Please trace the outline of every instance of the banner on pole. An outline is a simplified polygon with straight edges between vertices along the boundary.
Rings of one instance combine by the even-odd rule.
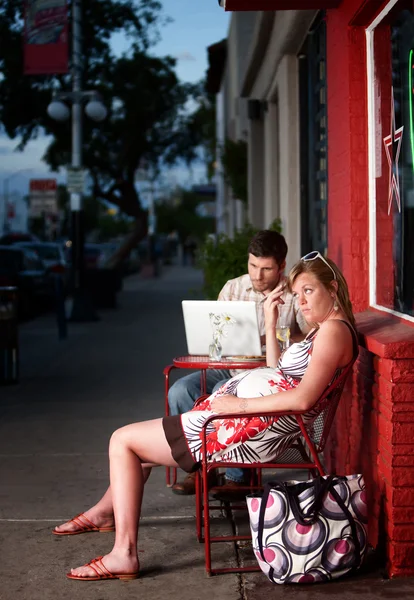
[[[68,13],[67,0],[24,0],[24,16],[25,20],[24,31],[24,73],[28,75],[64,73],[68,72]]]

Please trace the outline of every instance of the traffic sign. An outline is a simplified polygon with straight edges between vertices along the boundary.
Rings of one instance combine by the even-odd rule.
[[[72,193],[82,194],[84,189],[85,180],[86,174],[85,170],[81,169],[67,168],[67,190]]]
[[[30,182],[29,192],[30,202],[30,217],[40,217],[46,214],[58,214],[57,195],[57,179],[32,179]]]

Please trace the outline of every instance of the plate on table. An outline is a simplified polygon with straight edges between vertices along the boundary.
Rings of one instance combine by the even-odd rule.
[[[226,360],[238,362],[244,362],[261,361],[265,361],[266,357],[265,356],[245,355],[241,355],[239,356],[229,356],[225,357]]]

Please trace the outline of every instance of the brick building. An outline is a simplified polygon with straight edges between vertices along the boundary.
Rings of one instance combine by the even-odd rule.
[[[312,248],[326,252],[341,267],[348,282],[361,336],[360,357],[341,403],[326,457],[327,469],[340,473],[364,472],[367,483],[370,507],[370,542],[385,551],[390,576],[414,575],[414,253],[411,241],[414,235],[414,4],[413,0],[221,0],[224,9],[234,11],[227,44],[227,61],[218,91],[221,96],[221,136],[245,137],[249,151],[249,196],[246,214],[255,225],[265,228],[275,216],[280,216],[289,246],[290,264]],[[230,193],[224,189],[222,203],[232,213]],[[234,62],[243,58],[235,80]]]

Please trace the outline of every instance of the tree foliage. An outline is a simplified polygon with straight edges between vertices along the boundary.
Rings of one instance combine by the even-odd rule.
[[[203,272],[204,278],[204,283],[203,290],[207,299],[217,299],[219,293],[226,281],[240,276],[247,272],[248,252],[248,246],[253,236],[257,233],[258,229],[247,223],[244,228],[235,231],[232,237],[225,234],[207,238],[204,244],[199,248],[197,262]],[[268,229],[281,232],[282,228],[280,219],[276,218],[270,225]]]
[[[233,196],[247,204],[248,196],[248,183],[247,179],[248,161],[248,151],[247,142],[240,139],[236,141],[226,138],[222,151],[221,156],[225,180],[232,190]]]
[[[141,164],[151,165],[154,172],[182,157],[189,162],[196,157],[199,138],[194,134],[191,116],[186,108],[189,99],[198,93],[198,87],[180,83],[175,73],[175,60],[170,57],[158,58],[150,54],[151,47],[158,38],[160,28],[165,22],[159,0],[84,0],[82,24],[83,33],[82,80],[84,90],[95,90],[100,93],[108,110],[108,118],[102,123],[97,124],[85,118],[83,122],[83,162],[93,179],[93,193],[95,197],[118,205],[122,212],[137,219],[139,238],[144,234],[146,215],[140,204],[135,184],[135,172]],[[9,137],[17,140],[20,150],[35,136],[45,133],[54,136],[44,158],[53,170],[71,163],[71,123],[58,123],[49,118],[46,112],[54,91],[66,92],[71,90],[71,75],[41,76],[23,76],[22,11],[23,2],[12,0],[0,0],[0,125]],[[129,43],[129,50],[121,56],[115,56],[111,42],[115,34],[123,34]]]
[[[206,201],[205,197],[200,196],[193,192],[188,190],[179,190],[174,193],[174,198],[156,205],[157,225],[157,232],[167,234],[175,230],[178,234],[182,242],[190,235],[202,242],[208,233],[213,233],[215,228],[215,220],[211,217],[206,217],[200,216],[197,212],[197,207]]]

